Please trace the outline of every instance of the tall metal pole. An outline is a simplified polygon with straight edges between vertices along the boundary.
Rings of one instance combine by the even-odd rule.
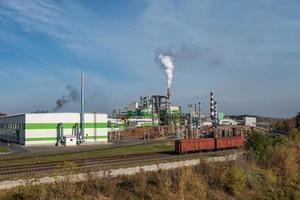
[[[80,120],[81,136],[83,139],[84,137],[84,125],[85,127],[84,122],[85,124],[84,120],[85,104],[85,96],[84,92],[85,94],[84,85],[84,74],[82,71],[81,76],[81,107]]]
[[[198,109],[199,121],[199,122],[200,127],[202,123],[201,120],[201,104],[199,101],[198,105]]]

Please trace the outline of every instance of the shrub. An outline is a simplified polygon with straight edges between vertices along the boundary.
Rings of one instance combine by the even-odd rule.
[[[270,143],[272,147],[278,147],[284,145],[286,145],[288,142],[288,138],[286,136],[282,135],[277,135],[279,136],[275,136],[270,139]]]
[[[229,164],[225,171],[225,173],[223,179],[223,183],[225,190],[234,195],[241,196],[242,193],[245,187],[246,179],[246,174],[244,170],[240,168],[239,167],[236,163],[232,163],[230,164]]]
[[[179,172],[179,179],[178,190],[177,195],[178,199],[207,199],[207,186],[205,182],[201,176],[199,174],[195,173],[194,169],[190,167],[182,168]]]
[[[261,161],[265,159],[269,143],[269,141],[268,137],[264,134],[259,132],[254,131],[250,134],[249,135],[246,144],[246,146],[249,150],[253,152],[257,161]]]
[[[300,175],[299,160],[298,156],[299,152],[297,149],[291,147],[285,146],[281,146],[278,148],[274,148],[269,150],[267,158],[268,168],[272,169],[275,174],[277,178],[277,185],[280,191],[281,191],[280,194],[282,194],[282,198],[290,198],[292,194],[293,195],[292,191],[295,191],[300,190],[299,184],[300,182]]]
[[[291,129],[288,133],[288,137],[292,140],[298,142],[300,142],[300,130],[296,128]]]
[[[216,163],[206,162],[205,160],[201,160],[201,161],[200,165],[195,166],[194,168],[196,172],[197,173],[201,175],[205,180],[206,183],[211,187],[216,189],[217,188],[221,188],[223,185],[222,178],[224,175],[226,165],[225,165],[221,163]]]

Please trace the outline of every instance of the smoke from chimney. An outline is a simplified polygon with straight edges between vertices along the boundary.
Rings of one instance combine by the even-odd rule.
[[[167,80],[167,87],[170,88],[172,83],[173,75],[174,66],[173,63],[173,57],[169,55],[159,54],[158,57],[158,59],[160,63],[163,67],[165,71]]]
[[[71,85],[67,85],[66,87],[67,93],[60,98],[56,100],[56,107],[52,110],[56,111],[61,109],[67,104],[73,102],[79,102],[80,97],[78,96],[80,96],[78,91],[72,86]]]

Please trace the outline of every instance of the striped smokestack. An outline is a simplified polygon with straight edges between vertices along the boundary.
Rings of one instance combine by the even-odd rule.
[[[212,91],[210,94],[210,114],[211,120],[214,120],[215,116],[215,110],[214,95]]]
[[[214,101],[214,118],[216,125],[218,122],[218,106],[216,101]]]

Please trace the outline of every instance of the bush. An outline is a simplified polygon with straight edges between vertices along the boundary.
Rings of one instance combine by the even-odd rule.
[[[268,137],[264,134],[259,132],[253,131],[252,133],[248,135],[248,140],[247,138],[246,146],[249,150],[253,152],[257,161],[261,161],[265,159],[268,147],[270,143]]]
[[[246,175],[244,171],[235,163],[233,163],[227,166],[223,179],[223,183],[225,190],[226,191],[227,191],[231,194],[239,196],[242,196],[242,193],[245,188],[246,179]]]
[[[288,133],[288,137],[292,140],[298,142],[300,142],[300,130],[296,128],[291,129]]]
[[[270,145],[275,148],[276,147],[282,146],[287,144],[288,142],[288,138],[286,136],[282,135],[277,135],[279,136],[275,136],[270,139]]]
[[[291,191],[296,191],[300,190],[299,183],[300,185],[300,176],[299,155],[299,151],[295,148],[287,146],[279,146],[281,147],[271,149],[269,150],[267,158],[268,168],[273,170],[277,178],[277,185],[283,198],[291,198],[295,194]]]

